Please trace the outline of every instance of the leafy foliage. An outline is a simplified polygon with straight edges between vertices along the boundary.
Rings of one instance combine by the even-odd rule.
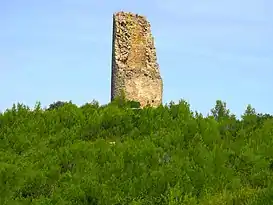
[[[225,102],[217,101],[211,116],[205,117],[198,113],[191,111],[188,103],[182,100],[178,104],[172,103],[156,108],[148,107],[141,109],[131,109],[140,107],[137,102],[128,102],[122,97],[105,106],[101,106],[95,101],[79,107],[71,103],[58,102],[54,103],[46,110],[41,109],[39,102],[33,111],[26,106],[18,104],[0,114],[0,204],[41,204],[114,205],[166,204],[171,205],[215,205],[228,204],[271,205],[273,200],[273,116],[266,114],[259,114],[249,105],[239,121],[227,108]]]
[[[65,105],[65,104],[69,104],[70,103],[71,105],[72,102],[71,101],[67,103],[68,102],[58,101],[56,102],[55,102],[49,105],[49,108],[46,110],[52,110],[57,109]]]

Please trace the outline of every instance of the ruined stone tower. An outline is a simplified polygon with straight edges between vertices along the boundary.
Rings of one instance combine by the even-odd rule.
[[[113,37],[112,60],[111,98],[111,100],[120,95],[123,90],[125,97],[129,100],[139,101],[142,108],[147,105],[158,106],[162,103],[163,85],[159,70],[154,43],[154,40],[151,33],[150,24],[145,17],[127,12],[118,12],[113,15]]]

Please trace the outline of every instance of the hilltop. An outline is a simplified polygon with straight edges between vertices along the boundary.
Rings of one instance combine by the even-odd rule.
[[[270,205],[273,200],[273,119],[272,115],[258,114],[249,105],[241,120],[236,119],[228,110],[225,103],[218,101],[211,112],[211,116],[204,116],[190,110],[189,104],[182,100],[177,104],[162,105],[156,108],[148,107],[137,109],[140,104],[117,99],[105,106],[100,106],[96,101],[79,107],[71,103],[53,103],[48,110],[41,109],[39,104],[31,111],[27,106],[19,104],[14,106],[0,115],[0,204],[74,204],[81,205],[146,204],[192,205],[197,204],[206,205],[233,204]]]

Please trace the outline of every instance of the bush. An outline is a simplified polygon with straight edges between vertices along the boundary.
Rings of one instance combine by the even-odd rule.
[[[40,108],[39,103],[32,111],[26,106],[19,104],[0,114],[0,204],[89,204],[98,205],[129,204],[134,205],[147,204],[190,205],[199,204],[203,205],[234,204],[268,205],[273,203],[273,133],[273,120],[271,115],[258,114],[249,106],[239,121],[226,107],[225,103],[218,101],[210,116],[205,117],[200,114],[191,111],[189,104],[181,100],[178,104],[172,103],[156,108],[148,107],[141,109],[127,109],[139,107],[137,103],[117,99],[108,105],[102,107],[95,101],[89,104],[79,107],[70,103],[55,102],[45,111]]]

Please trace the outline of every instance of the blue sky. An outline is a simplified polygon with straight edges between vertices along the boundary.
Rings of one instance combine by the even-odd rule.
[[[7,1],[3,0],[0,3],[0,52],[1,90],[0,111],[11,107],[13,103],[21,102],[33,108],[36,101],[40,101],[44,107],[57,100],[70,101],[80,105],[95,99],[104,105],[110,101],[112,14],[117,11],[129,11],[145,15],[151,23],[160,67],[160,71],[164,81],[164,103],[186,99],[190,104],[192,109],[207,114],[214,105],[217,99],[226,101],[229,109],[237,115],[242,114],[249,103],[259,112],[273,113],[273,4],[273,0],[193,0],[189,1],[181,0],[151,0],[147,1],[103,0],[98,1],[92,0],[11,0]]]

